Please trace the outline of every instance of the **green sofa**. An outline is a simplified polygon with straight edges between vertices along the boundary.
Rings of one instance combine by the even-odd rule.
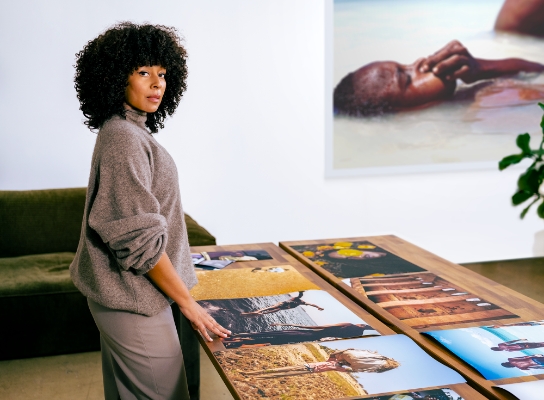
[[[0,191],[0,341],[1,345],[0,360],[43,356],[100,350],[99,334],[88,308],[85,297],[76,289],[70,278],[68,269],[78,245],[85,202],[86,188],[16,191]],[[199,379],[196,375],[192,379],[191,374],[198,366],[198,344],[189,325],[181,316],[177,307],[172,307],[182,342],[186,341],[184,350],[187,361],[189,383]],[[188,215],[185,216],[191,246],[215,245],[215,238]]]

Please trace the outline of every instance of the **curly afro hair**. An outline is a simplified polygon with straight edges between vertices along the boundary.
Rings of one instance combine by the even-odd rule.
[[[163,120],[174,113],[186,88],[187,70],[186,61],[187,55],[175,28],[158,25],[144,24],[140,25],[129,22],[121,22],[110,28],[93,40],[89,41],[81,51],[76,54],[75,75],[74,80],[81,111],[87,119],[84,123],[92,130],[97,129],[107,120],[116,114],[124,116],[125,89],[128,83],[128,76],[141,66],[161,65],[167,72],[165,79],[167,84],[161,104],[156,112],[147,114],[146,125],[153,134],[164,127]]]

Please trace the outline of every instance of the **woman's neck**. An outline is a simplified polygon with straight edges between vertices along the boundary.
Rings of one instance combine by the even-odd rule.
[[[144,111],[142,111],[133,107],[127,103],[125,102],[124,101],[123,105],[125,109],[125,110],[134,112],[139,114],[140,115],[146,115],[148,114]]]

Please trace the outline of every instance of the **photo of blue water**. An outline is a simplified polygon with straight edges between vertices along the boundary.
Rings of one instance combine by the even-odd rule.
[[[491,348],[497,347],[499,343],[503,343],[524,338],[526,342],[544,344],[544,325],[524,326],[511,325],[507,325],[452,329],[450,330],[423,332],[435,339],[443,346],[480,372],[485,378],[491,380],[540,374],[544,374],[544,366],[535,365],[528,369],[510,368],[504,367],[501,363],[506,363],[512,358],[538,356],[544,354],[544,347],[533,348],[517,351],[495,351]]]

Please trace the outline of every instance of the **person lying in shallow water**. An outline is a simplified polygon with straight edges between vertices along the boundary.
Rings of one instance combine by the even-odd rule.
[[[334,114],[359,117],[378,115],[385,113],[426,107],[453,97],[458,79],[468,84],[495,78],[515,75],[521,72],[544,72],[544,65],[538,63],[516,58],[496,60],[475,59],[459,41],[454,40],[429,57],[420,58],[410,65],[405,65],[392,61],[379,61],[368,64],[345,76],[334,89]]]

